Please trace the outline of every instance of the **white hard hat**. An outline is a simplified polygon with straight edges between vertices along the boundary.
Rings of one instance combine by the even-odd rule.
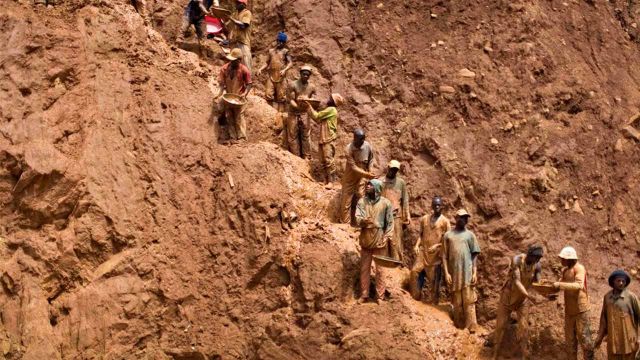
[[[572,247],[571,246],[567,246],[562,249],[559,255],[560,258],[570,260],[577,260],[578,258],[576,250]]]

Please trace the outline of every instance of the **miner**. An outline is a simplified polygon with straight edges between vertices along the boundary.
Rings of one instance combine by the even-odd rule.
[[[590,327],[589,312],[589,301],[586,282],[586,270],[584,266],[578,262],[577,252],[573,247],[567,246],[561,250],[559,256],[563,267],[561,280],[553,284],[555,288],[564,291],[565,317],[565,335],[568,359],[573,360],[577,359],[578,343],[583,351],[584,359],[590,360],[594,359],[593,346]]]
[[[335,182],[337,178],[335,160],[336,149],[335,144],[338,134],[338,113],[337,108],[341,106],[344,102],[344,98],[338,93],[332,93],[329,97],[323,109],[316,112],[312,106],[308,106],[308,116],[320,125],[320,129],[319,146],[321,162],[323,166],[325,174],[325,180],[327,184]]]
[[[443,269],[446,281],[450,288],[454,310],[454,323],[456,327],[468,329],[471,333],[475,333],[477,329],[476,308],[477,295],[475,289],[477,281],[477,256],[480,252],[480,247],[475,234],[466,228],[470,215],[466,210],[461,209],[456,212],[454,229],[447,232],[443,237]]]
[[[595,343],[595,348],[599,347],[605,337],[607,338],[607,352],[609,360],[634,360],[638,358],[639,346],[638,326],[640,325],[640,307],[637,296],[627,288],[631,280],[630,276],[623,270],[616,270],[609,277],[608,282],[612,290],[605,295],[601,312],[599,333]]]
[[[236,17],[230,17],[228,21],[224,24],[231,30],[230,35],[230,45],[234,48],[241,50],[241,62],[249,69],[250,73],[252,69],[251,42],[251,29],[252,13],[247,8],[247,0],[236,0],[236,7],[237,13]]]
[[[420,236],[414,248],[416,258],[411,271],[410,289],[413,296],[416,300],[420,300],[424,281],[420,279],[423,271],[429,281],[431,294],[431,301],[435,304],[439,304],[440,288],[442,281],[442,255],[443,245],[442,243],[443,235],[451,229],[450,221],[442,214],[443,206],[443,201],[441,197],[435,196],[432,200],[431,206],[433,213],[424,215],[420,220]]]
[[[532,245],[528,249],[526,254],[520,254],[513,257],[510,261],[508,276],[502,288],[497,310],[496,328],[493,336],[494,348],[493,358],[497,359],[505,331],[510,323],[510,317],[512,312],[517,312],[517,319],[516,338],[520,346],[523,359],[529,359],[528,334],[528,307],[525,300],[529,300],[535,304],[539,303],[539,298],[534,294],[529,292],[533,283],[540,281],[541,271],[540,261],[543,255],[543,248],[539,245]]]
[[[381,195],[382,187],[382,183],[376,179],[372,179],[366,184],[364,197],[358,201],[355,216],[357,225],[360,229],[359,241],[361,249],[360,270],[360,283],[361,295],[360,302],[366,302],[370,297],[369,291],[370,283],[370,277],[373,255],[380,255],[385,256],[387,252],[386,248],[393,235],[394,220],[393,213],[393,207],[390,201]],[[376,265],[376,290],[379,301],[384,298],[385,292],[384,269],[380,266]]]
[[[209,15],[209,12],[205,6],[203,0],[190,0],[184,11],[181,27],[176,39],[176,42],[184,42],[184,37],[192,24],[194,26],[196,35],[199,42],[207,34],[206,30],[205,15]]]
[[[233,49],[227,57],[228,63],[221,67],[218,77],[219,91],[216,99],[226,93],[240,96],[245,100],[252,86],[251,81],[251,75],[248,69],[241,62],[242,55],[240,49]],[[244,105],[233,105],[229,104],[223,100],[220,100],[219,105],[227,124],[227,129],[229,137],[232,141],[241,140],[246,140],[246,125],[243,115]]]
[[[376,177],[370,171],[374,156],[372,147],[365,139],[365,132],[361,129],[356,129],[353,133],[353,141],[346,147],[345,151],[346,163],[342,177],[341,184],[341,204],[339,210],[339,219],[341,223],[350,223],[351,219],[352,209],[362,195],[363,180],[368,179],[372,179]]]
[[[403,228],[409,225],[410,221],[409,202],[409,197],[406,183],[404,179],[397,175],[400,169],[401,165],[397,160],[391,160],[388,164],[387,174],[380,179],[383,183],[382,196],[391,201],[394,209],[394,217],[396,226],[394,228],[394,235],[389,245],[389,256],[399,261],[403,261],[404,248],[403,245]]]
[[[286,45],[288,37],[284,32],[277,33],[276,46],[269,50],[266,63],[256,72],[259,76],[264,70],[268,70],[268,74],[265,86],[265,99],[270,102],[275,109],[280,112],[285,112],[286,108],[287,86],[286,79],[286,75],[288,71],[293,65],[289,50]]]
[[[306,111],[306,105],[301,99],[311,99],[316,93],[316,88],[309,80],[312,74],[312,67],[305,65],[300,68],[299,78],[291,83],[288,90],[288,115],[285,120],[284,129],[284,135],[286,138],[285,144],[287,149],[294,154],[303,158],[310,159],[311,154],[310,141],[310,126],[308,118],[304,116]]]

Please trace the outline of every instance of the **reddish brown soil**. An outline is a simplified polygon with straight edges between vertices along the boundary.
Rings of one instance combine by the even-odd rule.
[[[482,338],[454,329],[445,310],[417,302],[397,289],[391,301],[379,305],[354,303],[358,255],[354,229],[330,221],[338,188],[319,185],[317,160],[309,164],[278,148],[273,129],[275,113],[259,96],[252,96],[248,111],[250,144],[220,146],[212,106],[218,48],[209,45],[205,60],[172,45],[183,3],[148,0],[149,27],[129,3],[69,0],[51,9],[33,7],[28,1],[4,3],[0,15],[0,196],[0,344],[0,357],[11,359],[472,359],[487,356]],[[386,2],[297,0],[256,2],[255,57],[260,60],[281,26],[288,31],[296,61],[312,63],[323,98],[331,91],[343,92],[350,102],[341,112],[340,156],[350,130],[362,125],[376,149],[377,170],[393,157],[403,162],[403,174],[410,184],[414,218],[426,213],[431,196],[441,193],[448,201],[448,213],[463,205],[473,213],[472,226],[481,241],[479,319],[490,330],[507,259],[535,241],[544,244],[549,256],[543,260],[545,278],[556,278],[559,268],[554,255],[566,244],[575,245],[588,269],[594,329],[608,273],[619,266],[637,272],[639,245],[640,145],[620,132],[640,104],[637,32],[638,10],[625,2],[541,1],[537,2],[423,1]],[[562,300],[538,306],[531,317],[533,351],[539,359],[556,359],[562,351]],[[295,211],[301,220],[293,231],[281,225],[281,211]],[[505,347],[505,357],[518,355],[510,337]],[[410,248],[418,231],[415,221],[405,243]],[[460,76],[463,68],[475,73],[473,78]],[[397,272],[397,284],[407,275]]]

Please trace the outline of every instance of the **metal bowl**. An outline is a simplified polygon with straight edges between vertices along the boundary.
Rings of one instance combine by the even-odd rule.
[[[216,17],[225,20],[229,18],[231,14],[231,11],[221,7],[212,7],[208,10]]]
[[[228,93],[223,95],[223,101],[228,104],[235,107],[240,107],[245,105],[247,101],[246,100],[246,99],[238,95],[232,94],[228,94]]]
[[[375,255],[374,254],[373,259],[376,264],[377,265],[388,268],[394,268],[402,265],[404,264],[400,261],[390,257],[379,255]]]

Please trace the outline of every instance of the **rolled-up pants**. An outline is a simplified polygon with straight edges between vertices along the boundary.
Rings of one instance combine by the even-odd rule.
[[[459,328],[464,328],[468,329],[477,324],[475,304],[477,300],[477,295],[474,288],[469,286],[461,290],[452,292],[452,298],[454,314],[454,325]]]
[[[497,310],[496,328],[493,335],[493,340],[495,348],[493,352],[497,355],[503,339],[506,330],[510,323],[510,314],[515,311],[518,319],[516,331],[516,339],[522,351],[522,357],[528,359],[529,355],[528,338],[528,307],[523,303],[517,306],[512,307],[501,302],[499,302]]]
[[[369,298],[371,294],[369,294],[371,270],[373,262],[373,255],[379,255],[386,256],[386,249],[384,246],[383,248],[369,249],[362,248],[360,254],[361,254],[360,265],[360,280],[361,298]],[[385,284],[383,267],[379,266],[375,266],[376,290],[378,297],[383,297],[386,289]]]
[[[397,260],[403,261],[403,256],[404,252],[403,245],[403,228],[402,221],[401,217],[394,217],[394,226],[392,239],[389,243],[389,256]]]
[[[578,344],[582,348],[583,354],[583,358],[586,360],[594,360],[593,342],[590,325],[590,321],[588,317],[588,312],[586,311],[576,315],[571,315],[565,314],[565,336],[567,348],[567,360],[577,360],[578,348]]]
[[[246,123],[243,115],[245,106],[230,106],[225,102],[221,99],[219,103],[219,107],[224,113],[227,124],[226,126],[229,138],[233,140],[245,139],[247,138],[246,131]]]
[[[289,112],[285,122],[285,131],[287,149],[292,153],[303,158],[310,158],[310,127],[304,113],[295,113]]]

